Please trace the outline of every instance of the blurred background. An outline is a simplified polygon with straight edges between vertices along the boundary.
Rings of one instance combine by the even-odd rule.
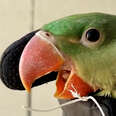
[[[113,14],[116,14],[116,0],[0,0],[0,55],[1,55],[5,48],[9,45],[14,41],[18,39],[27,33],[37,29],[41,27],[44,24],[59,18],[70,15],[79,13],[96,12],[101,12]],[[26,111],[22,109],[22,106],[31,104],[33,108],[40,108],[44,109],[59,105],[58,104],[57,99],[56,100],[53,96],[55,89],[55,82],[54,82],[37,87],[32,90],[32,93],[30,97],[25,91],[14,91],[6,88],[0,80],[0,115],[3,116],[55,116],[61,116],[62,111],[60,109],[50,112],[45,113],[31,112]]]

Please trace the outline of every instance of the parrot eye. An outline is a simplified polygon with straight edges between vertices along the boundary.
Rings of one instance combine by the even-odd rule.
[[[99,40],[100,36],[100,34],[98,30],[94,29],[91,29],[86,32],[86,36],[87,40],[91,42],[95,42]]]
[[[97,29],[93,28],[89,28],[91,29],[86,30],[82,36],[81,40],[80,41],[82,44],[88,47],[91,47],[99,44],[100,42],[101,44],[102,36],[101,38],[101,34]]]

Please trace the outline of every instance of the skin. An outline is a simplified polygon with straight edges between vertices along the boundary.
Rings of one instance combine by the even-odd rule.
[[[81,14],[69,16],[52,22],[43,26],[42,30],[49,32],[55,37],[55,43],[56,47],[60,50],[60,52],[64,54],[71,59],[75,67],[77,74],[86,82],[94,88],[98,87],[98,88],[102,90],[102,91],[97,94],[100,96],[110,96],[116,98],[116,31],[115,33],[116,27],[116,16],[114,15],[105,14],[101,13],[89,13],[87,14]],[[100,41],[97,43],[88,43],[85,45],[81,39],[86,37],[84,35],[88,29],[91,29],[89,28],[94,28],[98,30],[100,33]]]

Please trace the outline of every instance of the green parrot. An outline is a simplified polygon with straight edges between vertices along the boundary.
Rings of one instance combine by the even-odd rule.
[[[56,81],[56,90],[55,97],[63,99],[71,99],[75,97],[70,92],[76,90],[79,96],[86,96],[93,92],[100,90],[96,95],[101,96],[108,96],[116,98],[116,31],[115,33],[116,27],[116,16],[108,14],[100,13],[88,13],[86,14],[78,14],[70,16],[65,17],[44,25],[41,28],[32,38],[27,44],[22,53],[19,64],[19,72],[21,80],[25,88],[30,92],[32,84],[37,79],[54,71],[58,73]]]

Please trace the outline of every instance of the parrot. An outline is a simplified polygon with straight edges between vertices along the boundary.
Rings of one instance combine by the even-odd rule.
[[[115,51],[116,41],[116,33],[111,30],[116,30],[116,26],[114,22],[116,20],[116,16],[98,13],[89,13],[91,14],[86,14],[74,15],[63,18],[44,25],[32,38],[28,43],[24,49],[20,59],[19,68],[20,77],[22,82],[24,86],[27,90],[29,92],[31,88],[32,83],[37,79],[42,77],[42,76],[54,71],[59,72],[56,81],[56,87],[57,89],[55,95],[57,98],[72,99],[73,97],[69,90],[73,90],[72,85],[74,86],[80,96],[85,96],[92,92],[96,92],[98,89],[101,90],[97,95],[103,96],[107,96],[116,97],[116,65],[115,61],[116,57]]]
[[[15,42],[6,49],[1,59],[0,66],[0,75],[1,79],[5,85],[9,88],[18,90],[22,90],[26,89],[29,93],[31,90],[31,88],[51,81],[56,80],[56,91],[54,95],[56,98],[69,100],[74,99],[74,95],[70,92],[75,90],[80,97],[91,95],[91,94],[96,96],[107,97],[114,99],[116,98],[116,61],[115,63],[116,55],[116,23],[115,24],[116,19],[116,15],[94,12],[96,13],[74,14],[76,15],[67,16],[51,22],[42,26],[39,30],[34,31],[28,34]]]

